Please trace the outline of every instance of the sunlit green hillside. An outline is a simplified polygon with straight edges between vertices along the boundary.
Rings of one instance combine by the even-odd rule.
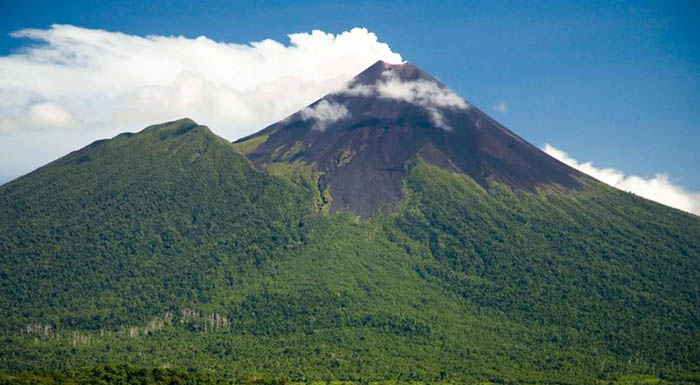
[[[700,368],[700,218],[588,181],[583,191],[571,192],[552,187],[535,194],[510,189],[493,181],[488,192],[467,176],[440,169],[416,157],[407,164],[406,197],[397,212],[361,219],[345,212],[329,216],[320,208],[313,176],[256,169],[235,146],[187,119],[100,141],[0,187],[0,322],[1,326],[0,369],[12,374],[25,369],[91,369],[104,364],[130,364],[147,368],[171,367],[204,378],[282,378],[299,382],[312,380],[458,382],[594,383],[598,380],[651,379],[692,382]]]

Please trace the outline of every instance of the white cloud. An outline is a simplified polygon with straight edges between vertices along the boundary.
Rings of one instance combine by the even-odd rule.
[[[700,193],[689,192],[670,181],[668,176],[664,174],[657,174],[652,178],[645,178],[633,175],[625,175],[622,171],[611,168],[597,168],[590,162],[580,163],[565,152],[554,147],[549,144],[545,144],[542,149],[551,156],[570,166],[614,187],[675,208],[700,215]]]
[[[496,104],[492,107],[494,111],[499,112],[504,114],[508,112],[509,108],[506,102],[502,101]]]
[[[380,97],[391,98],[402,100],[424,107],[429,113],[435,125],[451,132],[452,128],[445,122],[443,115],[438,108],[452,108],[465,109],[469,107],[465,100],[447,88],[440,87],[437,83],[421,79],[412,81],[404,81],[396,76],[393,71],[386,71],[382,76],[386,79],[377,85],[377,91]]]
[[[333,102],[329,102],[325,99],[324,99],[312,106],[307,107],[301,110],[301,118],[304,120],[315,120],[314,126],[312,128],[319,131],[324,131],[327,126],[332,123],[345,118],[348,117],[349,113],[346,107],[342,104]]]
[[[187,116],[209,126],[218,134],[230,140],[252,133],[302,108],[312,101],[341,87],[354,76],[378,60],[399,64],[403,59],[386,44],[379,42],[376,35],[361,27],[337,34],[318,32],[289,34],[289,46],[270,39],[244,44],[217,42],[202,36],[194,39],[170,36],[141,36],[61,25],[44,30],[33,29],[16,32],[12,36],[32,39],[39,43],[0,59],[0,179],[20,174],[97,139],[113,136],[120,132],[138,130],[148,125]]]
[[[413,81],[404,81],[397,77],[393,71],[387,71],[382,75],[386,80],[379,83],[377,89],[381,97],[391,98],[404,100],[408,102],[424,106],[461,108],[463,109],[468,107],[466,101],[456,94],[448,89],[440,86],[437,83],[421,79]]]
[[[50,102],[41,102],[30,105],[17,116],[6,118],[0,120],[0,134],[8,134],[16,131],[25,129],[32,130],[37,130],[61,128],[68,128],[78,123],[72,113],[56,103]]]
[[[376,87],[371,85],[355,84],[351,82],[346,84],[338,91],[335,92],[339,94],[344,94],[354,96],[367,96],[376,95],[377,92]]]
[[[409,81],[405,81],[399,78],[393,70],[385,70],[382,74],[382,80],[375,85],[350,84],[339,92],[344,94],[365,96],[372,95],[376,95],[383,98],[388,98],[401,100],[418,105],[426,109],[429,113],[434,124],[439,127],[449,131],[452,128],[447,125],[439,108],[450,108],[465,109],[469,108],[469,104],[462,98],[447,88],[439,86],[436,82],[421,79]]]

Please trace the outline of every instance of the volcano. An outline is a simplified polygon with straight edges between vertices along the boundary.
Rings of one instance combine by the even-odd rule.
[[[694,383],[700,368],[700,218],[615,189],[550,158],[410,63],[392,65],[378,61],[345,86],[255,134],[232,143],[190,119],[179,119],[93,143],[0,187],[0,383],[121,383],[117,378],[131,378],[130,383],[216,383],[267,384],[298,383],[397,384],[403,383],[476,384]]]
[[[302,110],[236,143],[252,142],[260,144],[246,155],[258,166],[283,162],[308,166],[318,173],[318,188],[321,195],[330,194],[330,213],[346,210],[366,218],[377,212],[394,212],[404,196],[404,179],[406,175],[406,162],[417,156],[438,167],[467,175],[488,191],[491,179],[513,188],[532,192],[548,188],[579,190],[583,188],[580,180],[589,177],[551,157],[527,142],[451,91],[442,84],[412,64],[390,64],[379,61],[358,75],[342,90],[329,94]]]

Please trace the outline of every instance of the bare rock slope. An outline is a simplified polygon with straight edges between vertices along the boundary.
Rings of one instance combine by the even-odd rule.
[[[327,95],[304,109],[238,142],[262,142],[246,155],[258,166],[281,162],[311,166],[317,176],[318,187],[321,194],[331,194],[330,212],[347,211],[366,217],[380,211],[393,211],[404,196],[403,180],[406,174],[406,162],[416,156],[439,167],[468,175],[488,191],[491,179],[517,189],[535,192],[537,188],[550,186],[567,189],[582,189],[580,179],[586,176],[551,157],[527,142],[451,91],[435,79],[410,63],[394,65],[379,61],[358,75],[343,89]]]

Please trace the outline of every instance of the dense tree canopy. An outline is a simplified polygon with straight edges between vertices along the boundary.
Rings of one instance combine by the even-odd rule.
[[[537,194],[515,191],[493,181],[488,192],[468,177],[429,165],[417,157],[407,166],[406,197],[398,211],[364,220],[343,212],[329,216],[321,212],[313,175],[304,167],[256,169],[236,148],[190,120],[181,120],[90,145],[0,188],[0,322],[3,326],[0,347],[1,383],[98,383],[107,376],[127,376],[130,380],[104,383],[201,383],[257,378],[286,379],[293,382],[336,380],[354,381],[493,382],[524,381],[560,383],[589,383],[597,379],[632,381],[650,378],[692,382],[700,368],[700,219],[588,180],[583,191],[543,190]]]

